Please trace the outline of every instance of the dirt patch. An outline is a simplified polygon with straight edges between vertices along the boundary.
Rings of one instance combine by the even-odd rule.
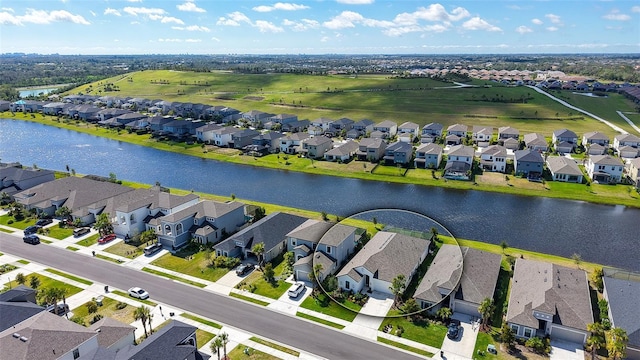
[[[242,99],[256,101],[260,101],[264,100],[264,97],[254,96],[246,96]]]

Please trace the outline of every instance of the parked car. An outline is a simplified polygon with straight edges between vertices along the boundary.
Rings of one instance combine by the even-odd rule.
[[[35,245],[40,243],[40,239],[37,235],[33,234],[28,234],[30,235],[26,235],[23,237],[23,241],[26,243]]]
[[[24,229],[24,233],[25,235],[34,234],[42,227],[37,225],[33,225]]]
[[[151,255],[162,249],[162,245],[161,244],[157,242],[144,248],[144,254],[147,255]]]
[[[133,287],[128,290],[128,292],[129,296],[140,299],[144,300],[149,298],[149,294],[143,289],[138,287]]]
[[[251,265],[246,264],[242,264],[238,266],[235,271],[238,276],[242,276],[250,272],[254,267]]]
[[[460,321],[455,319],[451,319],[449,324],[447,333],[447,337],[452,340],[457,339],[460,331]]]
[[[73,230],[73,233],[74,237],[78,237],[88,233],[90,232],[90,229],[86,227],[81,227],[83,228],[77,228]]]
[[[98,243],[100,244],[104,244],[114,240],[115,238],[116,240],[116,235],[112,233],[113,234],[108,234],[103,236],[98,239]]]
[[[303,282],[296,282],[289,288],[288,292],[288,296],[291,298],[295,298],[297,297],[305,291],[305,286]]]
[[[63,315],[69,312],[70,310],[68,304],[60,303],[56,304],[58,305],[48,305],[46,309],[48,312],[56,314],[56,308],[57,310],[57,315]]]
[[[52,223],[54,221],[51,219],[39,219],[36,223],[37,226],[43,227]]]

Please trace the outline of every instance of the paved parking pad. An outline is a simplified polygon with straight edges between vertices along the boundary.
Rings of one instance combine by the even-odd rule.
[[[471,321],[471,317],[462,314],[454,313],[451,318],[460,320],[461,324],[461,329],[457,338],[452,340],[445,336],[442,347],[442,349],[446,354],[457,355],[461,358],[473,358],[473,353],[477,337],[478,327]]]
[[[584,360],[585,357],[583,348],[581,344],[572,343],[553,340],[551,342],[551,352],[549,356],[550,360]]]

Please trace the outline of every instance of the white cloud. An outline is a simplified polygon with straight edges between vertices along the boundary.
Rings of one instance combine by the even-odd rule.
[[[108,8],[106,9],[105,9],[103,14],[106,15],[110,15],[121,16],[121,13],[117,10],[112,8]]]
[[[547,27],[546,30],[552,32],[558,31],[559,29],[560,28],[553,26],[549,26],[551,27]]]
[[[549,13],[551,14],[547,14],[544,16],[552,22],[550,23],[557,24],[562,24],[561,17],[557,15],[553,14]]]
[[[213,40],[217,42],[220,42],[221,40],[219,38],[213,37],[210,39]]]
[[[609,20],[620,21],[627,21],[631,19],[631,16],[624,14],[621,13],[617,10],[612,10],[611,12],[603,16],[603,19]]]
[[[185,42],[192,43],[197,43],[203,41],[200,39],[186,39]]]
[[[462,27],[467,30],[484,30],[493,32],[502,31],[499,27],[492,25],[479,17],[474,17],[469,20],[463,23]]]
[[[309,9],[309,6],[292,3],[286,3],[278,2],[271,6],[267,5],[263,5],[259,6],[253,8],[254,11],[261,12],[270,12],[276,10],[293,11],[300,10]]]
[[[363,5],[370,4],[374,3],[374,0],[336,0],[338,3],[352,5]]]
[[[96,17],[97,15],[95,12],[90,10],[90,12],[92,15],[92,16]]]
[[[458,21],[470,16],[470,13],[465,9],[461,7],[457,7],[449,14],[441,4],[431,4],[428,8],[422,7],[418,8],[418,10],[412,13],[403,13],[399,14],[395,17],[394,22],[399,25],[410,25],[417,24],[419,20],[424,20],[433,22],[438,21],[448,22],[453,21]]]
[[[325,42],[329,41],[330,38],[327,36],[325,36],[321,38],[320,41],[321,42]]]
[[[286,19],[282,22],[282,25],[286,26],[291,27],[292,30],[297,31],[305,31],[309,29],[317,29],[320,25],[319,21],[308,19],[302,19],[299,21],[294,21]]]
[[[15,12],[14,9],[13,9],[9,7],[4,7],[0,8],[0,10],[7,12],[15,13],[13,12]]]
[[[327,27],[327,28],[335,30],[347,28],[354,28],[356,23],[361,21],[365,18],[358,13],[350,11],[343,11],[342,13],[330,20],[323,23],[323,26]]]
[[[158,8],[135,7],[125,7],[123,10],[124,12],[133,16],[144,15],[163,15],[166,13],[165,10]]]
[[[202,8],[197,7],[193,1],[191,1],[187,0],[184,4],[180,4],[176,6],[178,10],[188,12],[197,12],[202,13],[206,12],[206,10]]]
[[[640,13],[640,6],[634,6],[631,8],[631,12],[636,13]]]
[[[279,33],[284,31],[283,28],[279,27],[275,25],[270,22],[262,20],[257,20],[254,26],[258,28],[260,32],[264,33],[268,32],[275,33]]]
[[[194,25],[193,25],[185,27],[174,26],[171,28],[175,30],[188,31],[193,31],[210,32],[210,29],[206,27],[202,26]]]
[[[532,23],[536,25],[542,25],[543,23],[543,21],[539,19],[535,18],[531,20]]]
[[[169,38],[163,39],[161,38],[157,40],[160,42],[180,42],[184,41],[181,39],[173,38]]]
[[[530,33],[534,31],[530,28],[526,26],[520,26],[516,28],[516,32],[518,32],[520,34]]]
[[[161,22],[162,23],[174,23],[182,25],[184,25],[184,22],[181,20],[177,18],[173,17],[162,17]]]
[[[75,15],[65,10],[55,10],[48,12],[44,10],[27,9],[24,15],[17,16],[5,11],[6,12],[0,12],[0,24],[7,25],[24,25],[25,23],[40,24],[48,24],[56,22],[66,22],[85,25],[91,25],[82,15]]]
[[[217,22],[216,24],[218,25],[235,26],[240,26],[240,23],[245,22],[243,23],[251,24],[250,20],[247,16],[240,12],[237,11],[226,15],[228,16],[224,17],[220,17]]]

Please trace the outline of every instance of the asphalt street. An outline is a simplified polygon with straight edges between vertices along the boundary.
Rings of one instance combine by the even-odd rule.
[[[0,251],[51,267],[113,287],[125,290],[133,286],[138,286],[147,290],[153,300],[171,305],[199,315],[255,334],[287,344],[328,359],[370,360],[375,359],[416,359],[416,356],[361,338],[267,309],[261,306],[243,302],[201,289],[132,269],[103,260],[42,244],[34,246],[23,242],[20,237],[0,232]]]

